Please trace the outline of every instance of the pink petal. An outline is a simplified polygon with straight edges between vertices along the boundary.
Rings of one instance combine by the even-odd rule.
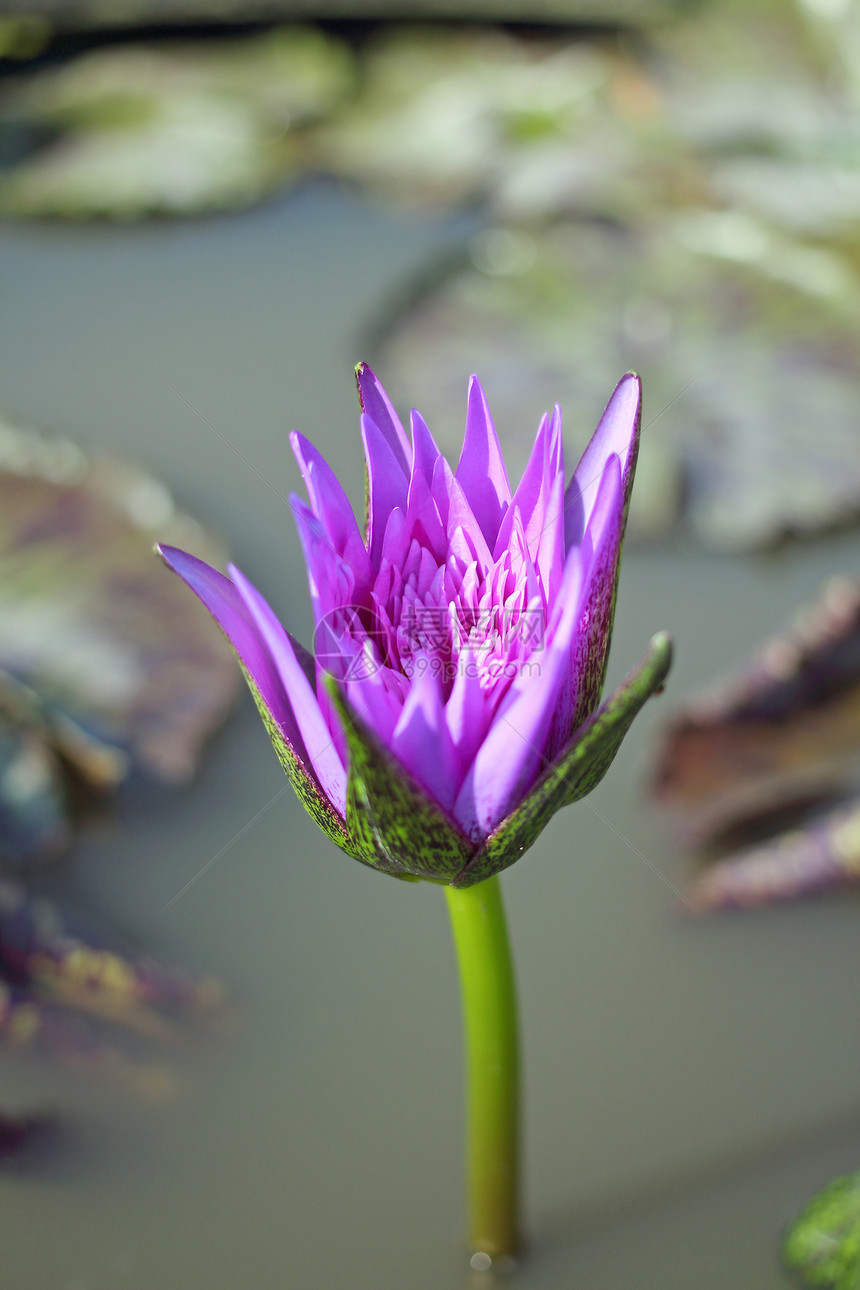
[[[295,721],[290,703],[270,653],[253,620],[232,582],[224,575],[196,557],[168,545],[158,545],[157,550],[165,564],[181,578],[198,597],[228,638],[278,724],[283,726],[291,743],[298,749],[304,749]]]
[[[354,550],[356,537],[363,544],[350,502],[337,477],[317,449],[300,433],[292,431],[290,438],[308,493],[312,511],[324,528],[330,542],[337,553],[343,555],[349,548]]]
[[[231,577],[253,622],[273,661],[282,684],[289,698],[298,728],[323,791],[341,815],[345,813],[346,773],[312,687],[299,663],[287,633],[264,598],[236,567],[229,566]]]
[[[409,532],[423,546],[432,550],[438,563],[444,562],[447,545],[446,537],[435,502],[430,491],[430,486],[423,473],[414,471],[410,481],[407,508],[407,527]]]
[[[608,403],[596,430],[575,471],[565,495],[565,539],[567,549],[581,541],[588,524],[601,476],[610,457],[615,454],[621,463],[624,497],[624,514],[629,501],[638,450],[641,414],[641,382],[636,374],[628,373],[619,382]]]
[[[519,803],[547,762],[547,744],[552,730],[558,702],[569,673],[571,642],[582,615],[587,588],[582,561],[578,553],[572,553],[565,570],[560,597],[565,609],[556,625],[553,639],[544,651],[533,655],[515,681],[496,713],[490,730],[465,778],[454,806],[453,815],[474,842],[486,837]],[[540,669],[538,677],[533,674],[534,666]]]
[[[410,417],[413,448],[413,457],[412,474],[419,472],[423,474],[428,485],[432,483],[437,462],[442,459],[442,455],[421,415],[417,411],[413,410]]]
[[[542,584],[548,599],[557,584],[561,569],[561,528],[564,509],[563,490],[563,477],[561,473],[561,430],[560,417],[556,411],[551,419],[545,415],[539,425],[534,445],[522,478],[499,529],[493,555],[497,560],[521,532],[520,542],[540,571]]]
[[[395,508],[405,508],[407,501],[408,479],[389,444],[373,421],[363,414],[361,418],[361,430],[364,446],[367,472],[368,494],[368,516],[367,547],[374,568],[379,568],[387,522]]]
[[[433,670],[431,658],[424,658],[411,685],[399,720],[389,742],[392,752],[422,787],[447,811],[451,809],[460,777],[458,761],[447,725],[438,682]]]
[[[359,575],[356,564],[338,553],[326,529],[301,498],[291,495],[290,503],[304,553],[315,620],[317,624],[327,615],[345,605],[365,605],[368,601],[369,589],[364,577]],[[364,553],[368,576],[371,572],[368,556]]]
[[[412,454],[408,439],[398,416],[385,391],[372,369],[366,363],[359,363],[355,370],[361,409],[378,428],[406,476],[410,475],[412,460]]]
[[[491,706],[481,686],[477,664],[471,647],[467,644],[460,650],[455,678],[445,709],[445,718],[463,775],[466,772],[486,734],[491,717]]]
[[[464,443],[456,474],[489,546],[494,546],[501,521],[512,495],[503,456],[485,395],[477,376],[470,378]]]

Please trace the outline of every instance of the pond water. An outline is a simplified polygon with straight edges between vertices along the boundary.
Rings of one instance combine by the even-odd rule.
[[[170,1106],[141,1104],[108,1086],[2,1056],[0,1087],[7,1107],[57,1106],[71,1137],[55,1165],[0,1177],[0,1235],[6,1279],[19,1290],[231,1290],[251,1286],[452,1289],[489,1282],[467,1271],[461,1243],[461,1053],[457,989],[443,897],[435,888],[386,881],[347,861],[317,832],[288,789],[249,699],[213,744],[193,785],[179,794],[138,783],[125,791],[112,816],[83,834],[55,884],[124,925],[162,957],[220,976],[238,1000],[236,1029],[187,1062],[189,1092]],[[610,681],[628,669],[654,630],[669,626],[679,647],[667,698],[649,705],[594,798],[557,816],[531,853],[504,877],[522,997],[525,1050],[527,1256],[511,1283],[525,1290],[637,1286],[637,1290],[771,1290],[786,1284],[776,1254],[781,1225],[830,1176],[860,1166],[860,1027],[856,1026],[860,912],[849,898],[700,923],[676,912],[687,869],[642,801],[648,741],[671,702],[739,658],[833,570],[856,568],[858,539],[848,536],[764,559],[720,559],[682,548],[626,553]],[[285,435],[294,426],[311,435],[359,499],[363,488],[351,366],[362,354],[362,327],[431,254],[462,242],[472,220],[387,215],[330,186],[310,186],[254,212],[211,221],[124,229],[5,226],[0,232],[3,307],[0,402],[10,416],[137,459],[166,478],[184,505],[222,531],[238,561],[305,641],[311,620],[298,545],[284,496],[299,484]]]

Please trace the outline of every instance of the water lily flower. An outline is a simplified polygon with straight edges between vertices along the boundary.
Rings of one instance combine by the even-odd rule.
[[[369,366],[356,368],[367,471],[367,522],[361,531],[344,490],[319,452],[299,433],[290,437],[310,500],[291,499],[306,559],[316,625],[313,657],[287,633],[254,585],[235,567],[228,578],[187,553],[161,546],[160,554],[207,606],[236,650],[277,752],[303,804],[345,852],[385,873],[465,886],[481,881],[521,857],[557,809],[589,792],[605,773],[637,711],[664,679],[671,655],[667,636],[654,637],[646,657],[604,704],[598,707],[609,647],[620,553],[638,447],[641,383],[632,373],[622,378],[566,488],[560,408],[543,417],[521,482],[512,492],[487,400],[476,376],[469,385],[465,439],[457,468],[452,470],[417,411],[408,437],[387,395]]]
[[[255,587],[233,566],[227,576],[173,547],[159,552],[208,608],[235,648],[275,748],[303,804],[338,846],[361,862],[396,877],[444,883],[460,968],[467,1045],[470,1233],[474,1268],[518,1250],[518,1044],[514,979],[498,875],[532,844],[555,811],[589,792],[604,775],[634,717],[667,674],[672,650],[666,634],[655,635],[644,658],[601,706],[620,556],[638,446],[641,385],[632,373],[622,378],[566,487],[560,409],[543,417],[521,482],[512,492],[490,411],[477,377],[469,385],[464,445],[453,470],[418,413],[412,412],[409,436],[370,367],[356,368],[367,469],[367,518],[363,531],[333,470],[302,434],[291,437],[310,500],[291,499],[308,568],[316,629],[312,654],[290,636]]]

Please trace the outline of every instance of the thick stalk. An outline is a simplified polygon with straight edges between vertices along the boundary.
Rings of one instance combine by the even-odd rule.
[[[517,1009],[512,960],[499,879],[495,876],[464,890],[445,887],[460,972],[466,1053],[467,1097],[469,1240],[473,1253],[496,1259],[515,1254],[518,1248],[519,1063]]]

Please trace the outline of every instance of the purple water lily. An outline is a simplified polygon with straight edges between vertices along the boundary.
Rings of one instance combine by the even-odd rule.
[[[452,470],[416,411],[409,436],[371,368],[360,364],[357,373],[367,471],[367,522],[362,533],[341,484],[316,449],[299,433],[291,438],[311,503],[292,499],[308,570],[316,626],[313,656],[287,633],[261,595],[236,567],[226,577],[189,554],[164,546],[160,554],[202,600],[234,645],[280,758],[304,804],[335,842],[353,857],[396,876],[431,878],[465,888],[518,860],[556,810],[590,791],[606,771],[638,709],[662,683],[671,660],[668,637],[655,636],[646,657],[602,706],[598,707],[607,662],[620,553],[638,447],[641,384],[632,373],[621,379],[570,482],[565,488],[561,409],[543,417],[522,480],[512,493],[486,397],[476,376],[469,385],[465,438],[457,469]]]

